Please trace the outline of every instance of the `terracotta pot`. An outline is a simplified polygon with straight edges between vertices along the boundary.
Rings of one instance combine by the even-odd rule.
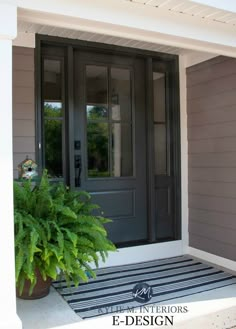
[[[44,297],[48,295],[50,291],[50,287],[52,279],[48,277],[46,281],[44,281],[38,269],[36,269],[37,281],[36,285],[35,286],[31,295],[29,295],[30,284],[30,280],[26,280],[24,286],[23,291],[21,295],[19,294],[19,290],[17,287],[16,291],[16,294],[18,298],[31,300],[34,299],[39,299]]]

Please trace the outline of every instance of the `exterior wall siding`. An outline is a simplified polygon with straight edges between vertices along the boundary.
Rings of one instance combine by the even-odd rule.
[[[35,159],[35,112],[34,79],[34,48],[17,47],[13,47],[13,136],[14,168],[14,178],[18,177],[17,165],[26,158],[27,154],[30,158]]]
[[[189,246],[236,261],[236,59],[220,56],[191,67],[187,69],[187,101],[188,123],[188,146],[189,168]]]

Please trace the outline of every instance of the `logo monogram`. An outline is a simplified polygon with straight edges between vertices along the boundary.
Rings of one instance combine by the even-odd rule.
[[[140,303],[145,303],[151,300],[153,294],[152,287],[145,283],[139,283],[134,286],[132,293],[134,300]]]

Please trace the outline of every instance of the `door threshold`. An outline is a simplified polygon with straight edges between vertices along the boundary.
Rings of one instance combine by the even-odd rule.
[[[140,245],[129,247],[118,248],[116,252],[110,252],[106,262],[99,261],[99,268],[106,267],[124,265],[160,259],[179,256],[183,255],[183,240],[177,240],[176,241],[153,243],[144,245]]]

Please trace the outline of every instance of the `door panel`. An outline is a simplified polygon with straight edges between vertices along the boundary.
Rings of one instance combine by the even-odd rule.
[[[79,51],[74,52],[75,81],[74,96],[75,100],[74,115],[74,133],[75,145],[81,146],[74,150],[78,161],[75,161],[75,183],[76,187],[90,192],[94,202],[99,204],[107,217],[111,218],[113,222],[107,225],[109,236],[115,243],[122,243],[147,240],[147,217],[146,194],[146,149],[145,126],[145,93],[144,78],[145,70],[143,60],[120,56],[115,56]]]

